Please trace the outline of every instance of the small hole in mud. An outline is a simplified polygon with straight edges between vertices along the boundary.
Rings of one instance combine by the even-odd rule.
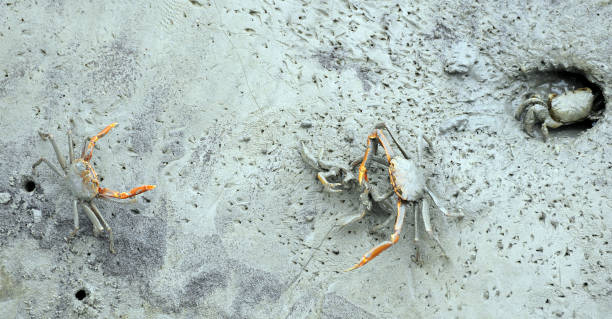
[[[130,211],[134,214],[140,214],[140,211],[137,209],[130,209]]]
[[[82,300],[87,297],[88,294],[86,290],[82,289],[80,289],[75,293],[75,297],[79,300]]]
[[[557,128],[549,128],[549,133],[551,137],[575,137],[580,133],[592,128],[598,120],[602,118],[606,107],[606,103],[600,86],[588,80],[583,71],[577,70],[570,71],[564,70],[551,70],[553,71],[533,72],[528,74],[526,79],[527,89],[521,97],[522,101],[536,94],[550,107],[549,98],[549,94],[556,94],[557,98],[564,93],[569,92],[573,92],[585,88],[589,88],[593,96],[593,100],[591,110],[588,117],[585,117],[573,123],[569,122]],[[556,114],[551,111],[550,113],[553,118],[558,121],[563,122]],[[540,123],[536,123],[536,131],[541,134],[540,129]],[[525,111],[522,118],[526,115],[527,111]]]
[[[33,192],[35,190],[36,186],[35,182],[32,180],[25,180],[23,184],[24,190],[26,190],[28,192]]]

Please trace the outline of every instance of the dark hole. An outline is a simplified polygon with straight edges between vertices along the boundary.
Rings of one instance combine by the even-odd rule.
[[[82,289],[79,290],[75,293],[75,297],[79,300],[83,300],[86,296],[87,298],[87,294],[86,290]]]
[[[140,211],[137,209],[131,209],[130,211],[135,214],[140,214]]]
[[[35,182],[31,180],[26,180],[23,185],[24,188],[27,192],[31,192],[35,190],[36,186]]]

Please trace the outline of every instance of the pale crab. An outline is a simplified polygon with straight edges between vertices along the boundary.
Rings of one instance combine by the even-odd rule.
[[[393,194],[392,190],[390,194],[380,194],[375,187],[368,183],[359,186],[357,176],[353,172],[354,167],[361,163],[361,158],[353,161],[349,164],[344,164],[323,160],[320,153],[316,159],[308,149],[303,141],[300,150],[301,158],[311,167],[318,170],[317,178],[321,183],[323,187],[323,191],[330,193],[336,193],[357,188],[361,188],[360,201],[361,213],[345,215],[340,226],[345,226],[364,217],[366,213],[373,210],[375,206],[386,212],[395,210],[395,205],[394,201],[389,202],[389,196]],[[388,220],[372,229],[375,231],[381,228],[391,220]],[[373,160],[385,165],[387,163],[378,158],[374,158]]]
[[[526,108],[526,112],[523,118],[523,129],[529,136],[534,137],[533,132],[533,126],[538,123],[542,123],[541,130],[545,142],[549,136],[548,128],[554,128],[579,122],[589,119],[596,120],[601,118],[601,114],[594,114],[593,111],[595,96],[590,88],[586,87],[570,91],[567,91],[559,95],[554,94],[550,94],[547,101],[537,94],[535,94],[520,104],[515,113],[515,117],[518,121]]]
[[[395,218],[394,230],[389,241],[381,243],[364,254],[360,262],[347,270],[353,270],[364,265],[398,241],[404,218],[407,204],[410,203],[413,209],[415,221],[415,241],[419,241],[418,232],[418,222],[419,214],[422,218],[424,226],[429,235],[443,248],[432,230],[429,213],[430,199],[446,216],[459,217],[463,216],[462,212],[450,213],[440,203],[439,199],[429,187],[422,171],[415,162],[411,160],[383,122],[375,126],[375,130],[368,136],[366,150],[358,170],[357,183],[363,187],[363,191],[360,197],[361,203],[365,208],[362,214],[351,216],[344,224],[356,221],[364,216],[366,212],[371,209],[373,202],[387,209],[396,211]],[[303,159],[313,167],[323,171],[317,174],[326,191],[338,191],[351,187],[354,183],[354,176],[349,166],[356,166],[360,161],[354,161],[349,165],[336,165],[316,159],[303,146],[301,151]],[[366,165],[370,152],[377,153],[378,144],[382,145],[385,151],[386,161],[373,158],[376,162],[388,166],[390,182],[393,189],[385,194],[377,194],[374,188],[368,182]],[[386,130],[393,141],[400,150],[403,156],[396,156],[382,129]],[[424,148],[425,142],[430,143],[419,134],[417,152],[417,159],[421,161],[421,153]],[[326,179],[331,176],[341,178],[342,182],[332,183]],[[388,200],[394,193],[397,197],[395,204],[389,204]]]
[[[39,134],[43,140],[49,140],[55,152],[58,161],[61,167],[61,171],[46,159],[42,157],[32,165],[33,173],[37,166],[44,162],[53,172],[64,179],[74,197],[73,206],[74,229],[69,236],[69,239],[76,235],[79,229],[78,204],[80,202],[87,216],[93,225],[93,231],[96,236],[101,232],[105,230],[109,233],[110,251],[115,254],[112,230],[92,201],[95,197],[126,199],[156,188],[154,185],[145,185],[134,188],[127,192],[118,192],[100,186],[98,178],[92,166],[89,162],[92,156],[95,144],[99,139],[107,134],[118,123],[112,123],[96,135],[85,140],[80,157],[75,159],[74,154],[71,132],[68,130],[69,158],[69,163],[66,162],[51,134],[39,132]]]

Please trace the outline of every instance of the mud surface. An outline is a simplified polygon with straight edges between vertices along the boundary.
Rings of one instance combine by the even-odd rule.
[[[263,318],[329,318],[524,317],[603,318],[612,312],[612,231],[612,110],[605,105],[611,97],[612,7],[608,1],[513,2],[433,1],[254,1],[165,0],[161,1],[9,1],[0,5],[0,311],[5,318],[172,318],[176,317]],[[371,231],[391,213],[381,208],[342,228],[336,226],[349,216],[360,213],[359,190],[325,194],[314,169],[305,164],[298,151],[301,141],[326,160],[347,164],[363,155],[367,135],[384,120],[414,160],[420,132],[431,140],[432,148],[419,163],[445,208],[465,213],[463,218],[451,218],[431,209],[433,230],[444,250],[418,224],[420,241],[414,242],[415,219],[409,211],[398,243],[362,268],[344,273],[370,248],[388,239],[392,227]],[[109,253],[107,234],[96,237],[83,211],[79,235],[66,241],[73,228],[71,194],[65,183],[43,164],[34,174],[30,166],[42,156],[57,164],[52,147],[36,131],[53,133],[65,157],[68,153],[66,132],[72,129],[76,147],[114,121],[120,124],[97,143],[92,162],[104,187],[124,191],[143,184],[156,184],[157,188],[125,202],[94,200],[114,232],[117,254]],[[526,135],[513,113],[529,94],[559,93],[585,86],[597,89],[600,120],[551,130],[551,138],[544,143],[537,125],[534,139]],[[381,190],[389,188],[385,171],[373,164],[370,176]]]

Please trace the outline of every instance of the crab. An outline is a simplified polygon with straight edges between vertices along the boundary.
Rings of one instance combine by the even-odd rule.
[[[533,126],[538,123],[542,123],[541,130],[545,142],[549,136],[548,128],[554,128],[579,122],[589,119],[594,120],[600,119],[602,115],[593,113],[593,104],[595,97],[590,88],[587,87],[565,92],[559,95],[549,93],[548,102],[536,93],[520,104],[515,113],[515,117],[518,121],[525,110],[527,110],[523,118],[523,129],[529,136],[534,137],[533,132]]]
[[[311,167],[319,171],[317,174],[317,178],[323,186],[325,192],[334,193],[353,188],[357,183],[356,177],[352,172],[352,168],[348,165],[335,163],[321,159],[321,152],[316,159],[306,147],[304,142],[301,142],[300,154],[303,160]],[[339,180],[336,182],[330,182],[330,179]]]
[[[42,157],[32,165],[33,174],[38,165],[45,163],[52,171],[63,179],[69,187],[72,194],[75,198],[73,201],[73,209],[74,229],[70,234],[68,238],[72,238],[77,234],[79,227],[78,204],[80,203],[87,216],[93,225],[94,235],[98,235],[105,230],[108,232],[110,245],[109,248],[112,253],[115,253],[113,236],[111,227],[107,223],[98,209],[93,203],[93,199],[97,197],[111,199],[126,199],[137,195],[155,188],[155,185],[145,185],[134,188],[127,192],[120,192],[101,187],[96,173],[90,162],[96,142],[110,131],[118,123],[112,123],[106,127],[96,135],[85,140],[80,157],[75,159],[74,154],[71,131],[68,131],[69,157],[68,164],[65,160],[51,134],[39,132],[40,137],[44,140],[49,140],[55,152],[56,156],[62,170],[60,170],[50,162],[46,158]]]
[[[366,150],[362,161],[359,166],[358,181],[361,185],[368,183],[367,170],[366,166],[370,152],[377,153],[378,143],[383,146],[388,164],[389,178],[394,191],[386,196],[395,194],[397,198],[397,211],[394,229],[389,241],[384,242],[374,247],[364,254],[358,263],[346,271],[353,270],[363,266],[387,249],[398,242],[406,210],[406,205],[411,202],[415,219],[415,240],[418,240],[418,226],[419,208],[427,233],[442,247],[437,238],[433,233],[430,221],[429,208],[429,198],[444,215],[452,217],[463,217],[463,212],[452,213],[448,211],[440,204],[440,200],[429,187],[423,173],[414,161],[410,160],[407,154],[394,137],[385,123],[379,123],[368,137]],[[399,149],[403,156],[396,156],[383,132],[383,128],[388,132],[393,141]],[[421,151],[423,147],[423,141],[428,141],[419,135],[417,153],[417,159],[421,161]]]
[[[394,230],[389,241],[385,241],[365,253],[357,264],[346,270],[350,271],[363,266],[387,249],[398,242],[406,210],[406,205],[411,204],[414,213],[415,223],[415,241],[419,241],[418,232],[418,219],[421,215],[427,233],[442,247],[438,239],[433,233],[429,216],[430,199],[445,216],[458,217],[465,216],[462,212],[449,212],[440,204],[440,200],[430,188],[422,171],[414,161],[410,160],[407,154],[393,136],[385,123],[379,123],[368,137],[366,151],[361,161],[357,160],[348,165],[340,165],[315,159],[302,144],[301,156],[310,166],[320,170],[318,177],[324,187],[324,191],[335,192],[350,188],[359,185],[362,189],[360,204],[365,207],[361,214],[349,216],[342,225],[351,223],[364,217],[366,212],[372,209],[374,203],[386,210],[396,211],[396,214],[392,215],[382,224],[375,227],[375,229],[380,228],[395,218]],[[382,145],[385,151],[386,160],[371,158],[376,162],[388,167],[390,182],[393,189],[380,195],[368,181],[366,164],[369,158],[370,152],[377,153],[378,144]],[[421,152],[429,141],[419,134],[417,152],[417,160],[421,161]],[[404,156],[396,156],[387,138],[383,132],[384,128]],[[350,167],[360,165],[356,181]],[[330,176],[342,181],[335,183],[329,181]],[[396,199],[393,204],[392,195],[396,195]]]
[[[365,216],[367,212],[372,211],[375,207],[385,211],[393,211],[395,208],[395,203],[391,203],[387,194],[379,194],[378,190],[369,183],[359,185],[356,174],[353,173],[354,168],[361,162],[361,158],[352,161],[348,164],[344,164],[321,159],[321,153],[316,157],[308,150],[304,142],[301,142],[300,154],[303,160],[312,168],[318,170],[317,177],[323,187],[323,191],[329,193],[337,193],[360,188],[360,199],[361,213],[345,215],[340,224],[341,228],[345,226],[359,220]],[[374,227],[373,231],[376,231],[389,222],[389,219],[383,223]],[[379,158],[373,158],[374,161],[378,161],[384,164]]]

